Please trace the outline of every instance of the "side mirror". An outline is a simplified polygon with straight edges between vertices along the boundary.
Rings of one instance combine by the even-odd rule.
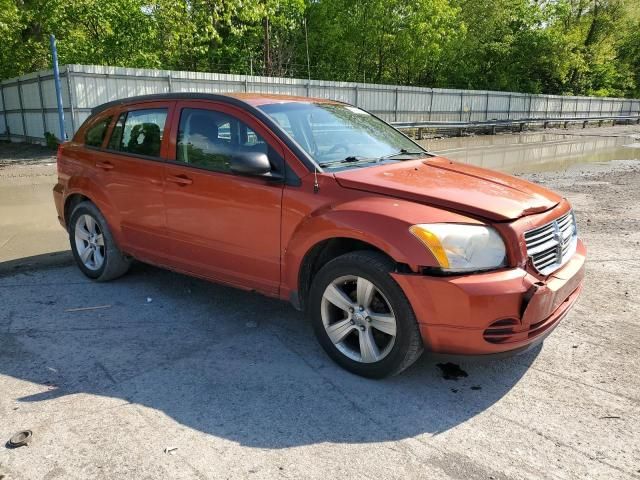
[[[245,152],[234,153],[231,159],[230,168],[233,173],[247,175],[260,176],[268,174],[271,172],[271,166],[267,154],[260,152],[256,152],[249,151]]]

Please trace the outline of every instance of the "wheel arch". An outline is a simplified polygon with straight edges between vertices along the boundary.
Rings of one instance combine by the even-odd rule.
[[[112,233],[118,242],[120,241],[120,221],[118,213],[102,190],[92,182],[85,178],[78,178],[71,182],[67,190],[63,205],[64,223],[69,231],[69,222],[74,208],[80,203],[84,201],[88,201],[95,205],[104,217]]]
[[[377,252],[383,255],[395,264],[395,271],[402,272],[407,272],[411,271],[410,267],[406,263],[398,262],[380,247],[366,241],[352,237],[343,236],[327,238],[318,242],[309,249],[304,256],[300,264],[298,271],[298,285],[297,294],[293,294],[292,302],[297,309],[304,310],[311,283],[319,270],[328,262],[344,254],[356,251],[372,251]]]
[[[64,204],[64,221],[68,231],[70,227],[69,223],[71,215],[76,206],[84,201],[89,201],[93,203],[90,198],[85,195],[81,193],[72,193],[66,197]]]

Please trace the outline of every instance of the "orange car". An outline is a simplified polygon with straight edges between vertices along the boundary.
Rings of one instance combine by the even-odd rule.
[[[305,311],[323,348],[341,366],[362,376],[381,377],[403,371],[425,350],[448,354],[477,355],[516,353],[542,341],[566,315],[581,291],[586,251],[577,234],[575,218],[568,201],[547,189],[520,179],[435,156],[375,116],[359,108],[337,101],[258,94],[162,94],[120,100],[97,107],[71,140],[58,150],[58,182],[53,191],[59,219],[69,233],[72,251],[80,269],[91,279],[107,281],[126,273],[133,258],[184,273],[290,301],[298,309]]]

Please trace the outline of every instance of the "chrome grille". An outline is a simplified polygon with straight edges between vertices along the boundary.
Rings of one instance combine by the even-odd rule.
[[[566,263],[571,256],[575,253],[577,241],[577,229],[573,210],[547,224],[529,231],[525,232],[524,236],[527,248],[527,253],[535,269],[542,274],[546,275],[554,271]]]

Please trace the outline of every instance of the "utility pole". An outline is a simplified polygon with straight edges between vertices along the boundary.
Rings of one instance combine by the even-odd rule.
[[[307,62],[308,76],[308,80],[311,80],[310,67],[309,47],[308,38],[307,23],[306,16],[303,20],[304,22],[305,38],[306,50]]]
[[[270,31],[268,15],[267,17],[266,15],[263,22],[264,26],[264,67],[265,71],[262,73],[266,76],[271,76],[271,66],[270,43]]]
[[[66,136],[64,118],[64,111],[62,94],[59,71],[57,51],[55,37],[51,33],[49,37],[50,41],[50,46],[52,55],[52,59],[54,75],[54,84],[55,88],[59,123],[60,142],[66,141]],[[26,132],[22,132],[25,134],[25,142],[26,140]],[[67,80],[69,74],[67,70]]]

